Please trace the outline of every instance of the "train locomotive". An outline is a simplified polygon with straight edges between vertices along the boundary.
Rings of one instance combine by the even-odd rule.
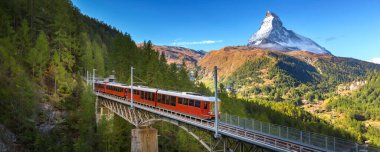
[[[146,87],[144,86],[133,86],[133,98],[135,102],[152,105],[155,107],[163,108],[169,110],[174,111],[204,119],[211,119],[215,117],[215,97],[205,96],[197,93],[172,91]],[[131,99],[131,86],[119,83],[111,82],[97,81],[95,84],[96,91],[124,98]],[[220,99],[218,99],[218,106],[220,109]]]

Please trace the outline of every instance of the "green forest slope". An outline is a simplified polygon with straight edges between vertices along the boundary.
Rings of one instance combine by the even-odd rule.
[[[100,21],[83,15],[67,0],[52,1],[48,0],[17,0],[13,1],[0,1],[0,8],[0,108],[0,122],[17,135],[16,147],[33,151],[127,151],[122,149],[130,139],[128,136],[106,136],[111,129],[114,135],[129,134],[131,126],[117,117],[106,123],[116,124],[108,128],[96,128],[94,110],[94,98],[82,78],[86,71],[91,71],[95,67],[97,75],[104,76],[112,71],[116,72],[118,81],[128,83],[130,70],[131,64],[136,68],[135,75],[149,86],[176,90],[197,91],[201,92],[206,89],[193,84],[189,79],[185,68],[178,68],[174,65],[167,65],[164,56],[160,57],[158,53],[151,48],[152,44],[148,41],[143,48],[138,48],[135,43],[128,34],[124,34]],[[52,113],[45,109],[45,106],[53,106],[53,112],[62,115],[56,119]],[[45,130],[42,126],[51,120],[53,128]],[[183,138],[188,138],[188,134],[182,133]],[[128,139],[124,141],[118,141],[119,138]],[[120,144],[110,143],[117,140]],[[112,145],[113,149],[109,149],[108,145]]]

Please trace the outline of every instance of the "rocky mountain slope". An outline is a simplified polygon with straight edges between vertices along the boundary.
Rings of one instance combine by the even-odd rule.
[[[349,82],[366,77],[370,73],[377,69],[380,70],[380,66],[375,64],[350,58],[337,57],[327,54],[318,54],[302,51],[284,52],[245,46],[239,46],[235,47],[226,47],[220,50],[212,51],[199,61],[201,68],[200,74],[201,80],[207,84],[212,81],[213,70],[213,66],[218,66],[219,70],[219,78],[221,82],[235,90],[237,94],[247,97],[261,96],[273,98],[277,92],[279,100],[294,99],[294,96],[298,96],[301,99],[305,99],[308,93],[316,90],[318,98],[323,98],[327,93],[335,91],[336,85]]]
[[[187,48],[175,46],[153,45],[153,49],[157,51],[161,54],[164,53],[168,64],[174,63],[177,64],[182,64],[184,61],[188,69],[195,69],[198,65],[198,61],[207,53],[201,50],[195,50]],[[142,46],[142,44],[138,44],[138,46]]]
[[[257,32],[253,34],[249,40],[248,46],[256,47],[261,48],[273,50],[288,51],[297,51],[301,50],[303,51],[307,51],[319,54],[330,54],[330,52],[316,43],[312,40],[296,33],[283,27],[283,23],[277,15],[269,11],[268,11],[261,25],[261,26]]]

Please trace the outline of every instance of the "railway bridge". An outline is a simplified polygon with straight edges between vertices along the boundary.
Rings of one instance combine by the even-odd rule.
[[[301,130],[289,127],[272,124],[252,119],[242,118],[224,113],[220,114],[219,120],[213,120],[196,117],[157,106],[140,102],[132,102],[129,98],[117,96],[102,92],[95,91],[96,99],[96,116],[97,122],[106,114],[116,114],[135,126],[137,128],[132,130],[132,152],[145,151],[158,151],[158,137],[156,129],[149,127],[157,121],[164,121],[176,125],[187,132],[198,141],[204,147],[205,151],[241,152],[260,151],[281,151],[286,152],[290,151],[311,152],[317,152],[321,151],[332,152],[380,152],[379,148],[357,143],[334,137],[306,131]]]
[[[221,114],[220,119],[220,123],[217,124],[219,136],[210,141],[206,141],[206,138],[196,134],[194,129],[201,130],[212,136],[215,131],[215,124],[213,120],[207,120],[164,109],[147,104],[135,102],[132,109],[130,100],[128,99],[100,92],[96,92],[97,121],[106,109],[113,113],[118,115],[136,127],[143,130],[132,131],[133,138],[152,138],[151,143],[140,143],[149,140],[143,139],[132,139],[136,144],[132,143],[132,148],[135,146],[141,146],[136,149],[147,148],[156,149],[154,144],[157,144],[157,131],[150,130],[149,126],[158,121],[165,121],[174,124],[188,132],[192,136],[199,141],[207,151],[231,151],[256,151],[265,149],[271,151],[304,151],[308,152],[325,151],[331,152],[335,151],[339,152],[350,151],[356,152],[375,151],[380,151],[380,149],[363,145],[353,142],[333,137],[282,126],[272,124],[250,119],[241,118],[225,114]]]

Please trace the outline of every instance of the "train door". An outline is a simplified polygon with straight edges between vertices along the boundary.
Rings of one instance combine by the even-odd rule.
[[[126,89],[126,98],[130,100],[131,98],[131,89],[127,88]],[[134,96],[135,98],[135,95]]]
[[[208,102],[204,101],[202,101],[201,110],[202,115],[208,115],[208,113],[209,109],[208,111],[209,106]]]

